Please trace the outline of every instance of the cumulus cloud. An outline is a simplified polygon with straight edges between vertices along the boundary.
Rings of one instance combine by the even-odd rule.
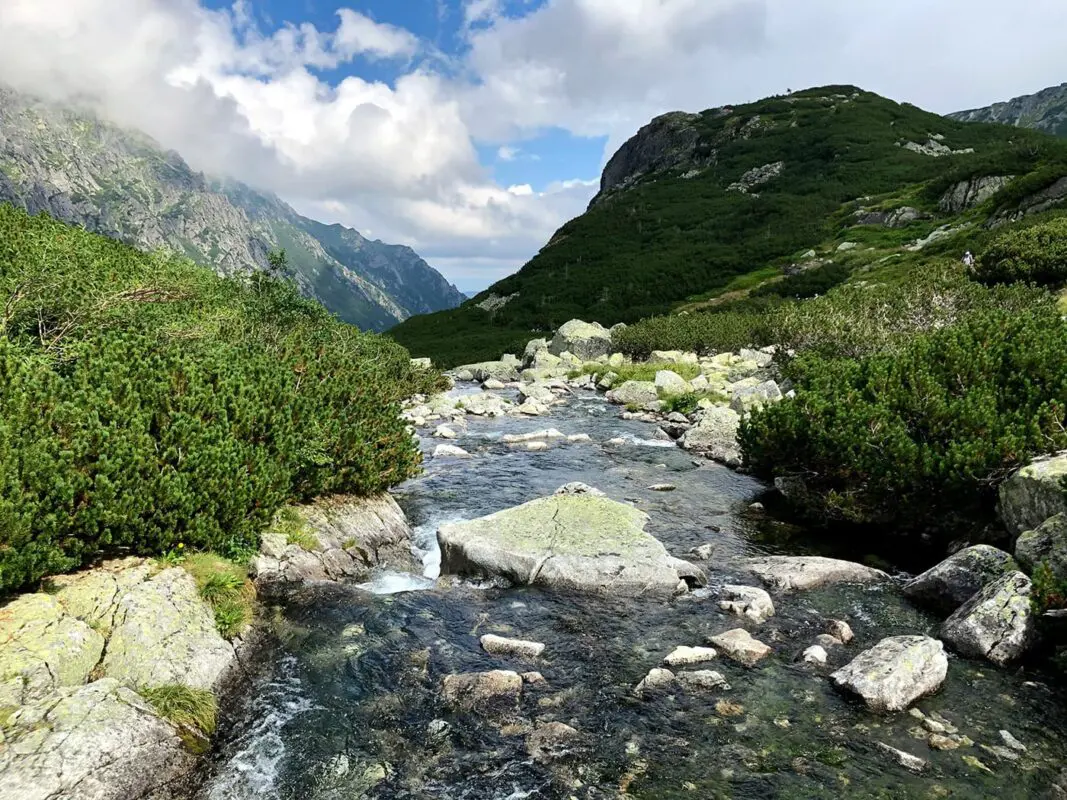
[[[1067,17],[1063,0],[1032,0],[1011,6],[992,0],[902,0],[888,5],[847,0],[566,0],[518,4],[479,0],[437,0],[437,17],[457,24],[463,49],[446,57],[405,29],[378,21],[354,8],[341,8],[330,31],[295,23],[264,31],[252,20],[250,0],[217,11],[194,0],[0,0],[0,79],[24,91],[91,105],[117,122],[143,129],[205,171],[229,175],[277,192],[307,213],[414,246],[432,262],[467,273],[483,267],[488,278],[520,265],[569,217],[579,214],[596,188],[597,163],[584,175],[546,187],[498,185],[478,159],[476,144],[494,147],[498,161],[534,160],[519,146],[549,127],[608,139],[604,159],[650,117],[671,109],[696,110],[818,84],[851,83],[942,112],[992,102],[1065,79],[1067,62],[1060,35]],[[360,78],[366,62],[388,63],[398,77],[387,83]],[[350,76],[333,85],[320,72],[349,65]],[[1025,40],[1009,59],[986,56]]]

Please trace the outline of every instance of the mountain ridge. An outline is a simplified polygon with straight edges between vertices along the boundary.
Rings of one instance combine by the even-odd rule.
[[[0,85],[0,199],[33,213],[46,212],[59,219],[146,249],[169,248],[226,276],[266,268],[270,250],[285,248],[291,276],[304,294],[318,300],[341,319],[366,329],[383,330],[413,315],[452,308],[465,300],[463,295],[409,247],[369,240],[353,229],[322,223],[301,215],[278,197],[231,179],[213,178],[193,170],[175,150],[167,151],[143,132],[121,128],[85,111],[47,103]]]
[[[1007,101],[998,102],[986,107],[955,112],[947,115],[951,119],[963,122],[989,122],[1041,130],[1059,136],[1067,136],[1067,82],[1056,86],[1048,87],[1032,94],[1018,96]]]

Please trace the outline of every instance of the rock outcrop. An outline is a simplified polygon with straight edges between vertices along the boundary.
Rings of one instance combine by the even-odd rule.
[[[590,592],[626,595],[656,594],[669,595],[685,589],[687,580],[702,586],[706,579],[698,567],[670,556],[660,542],[644,531],[649,516],[630,506],[590,494],[560,494],[543,498],[472,521],[445,525],[438,531],[443,573],[498,575],[520,585],[536,585]]]
[[[889,576],[885,572],[852,562],[815,556],[770,556],[747,560],[746,566],[766,584],[776,589],[785,591],[813,589],[822,586],[843,583],[869,584],[888,580]]]
[[[946,192],[939,202],[939,210],[944,213],[957,214],[980,205],[1010,183],[1015,176],[984,176],[969,179],[956,184]]]
[[[572,320],[559,327],[549,345],[549,351],[552,355],[559,356],[568,351],[582,361],[592,361],[608,355],[612,352],[612,340],[610,331],[597,323],[589,323],[579,320]]]
[[[956,611],[942,626],[941,635],[954,649],[965,655],[978,658],[985,658],[1003,666],[1021,657],[1035,641],[1034,617],[1030,600],[1032,586],[1029,578],[1021,572],[1012,572],[989,584]]]
[[[859,695],[871,710],[880,712],[905,710],[916,700],[938,690],[947,676],[948,662],[941,642],[926,636],[899,636],[884,639],[872,648],[862,653],[846,666],[831,675],[831,679],[837,687]]]
[[[1033,531],[1027,531],[1020,535],[1015,546],[1015,556],[1022,567],[1031,573],[1040,564],[1044,564],[1050,569],[1053,576],[1062,581],[1067,581],[1067,512],[1051,517]]]
[[[1015,535],[1038,528],[1049,518],[1067,511],[1067,492],[1064,488],[1064,481],[1067,477],[1067,452],[1058,455],[1036,460],[1018,470],[1001,485],[999,492],[999,513],[1006,527]]]
[[[962,550],[908,582],[903,590],[906,595],[918,601],[946,612],[954,611],[989,583],[1016,569],[1015,563],[1008,553],[987,545],[977,545]]]
[[[731,467],[741,466],[741,454],[738,439],[738,433],[740,425],[740,414],[729,408],[716,407],[707,410],[695,425],[683,434],[679,442],[684,449],[700,454]]]

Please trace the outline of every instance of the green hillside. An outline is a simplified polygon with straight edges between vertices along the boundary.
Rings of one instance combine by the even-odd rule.
[[[694,115],[671,115],[644,128],[608,165],[601,193],[584,215],[566,223],[524,268],[453,311],[411,318],[389,332],[416,355],[429,355],[443,366],[497,356],[537,332],[550,330],[574,317],[605,323],[632,322],[716,295],[739,276],[762,270],[782,271],[811,246],[852,238],[857,221],[854,211],[912,207],[928,216],[894,231],[901,241],[922,238],[970,208],[945,209],[940,202],[945,192],[961,181],[980,176],[1016,176],[1014,183],[1001,190],[993,205],[999,209],[1034,194],[1067,173],[1067,143],[1038,132],[957,122],[850,87],[826,87]],[[491,297],[507,301],[491,312],[478,306]],[[762,183],[754,172],[762,169],[768,177]],[[747,192],[736,188],[748,180]]]

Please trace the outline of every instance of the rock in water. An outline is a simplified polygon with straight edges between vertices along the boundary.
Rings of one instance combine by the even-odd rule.
[[[988,584],[1016,568],[1013,559],[1008,553],[987,545],[977,545],[960,551],[920,575],[905,585],[903,590],[906,595],[918,601],[926,603],[947,612],[955,610]]]
[[[827,633],[832,636],[843,644],[847,644],[853,640],[854,634],[848,623],[840,620],[830,620],[827,625]]]
[[[593,361],[611,353],[611,332],[598,322],[583,322],[579,319],[573,319],[560,327],[547,349],[553,355],[558,356],[564,353],[572,353],[583,361]]]
[[[710,642],[723,651],[726,655],[745,666],[751,667],[768,655],[773,651],[770,647],[754,638],[745,630],[739,628],[711,637]]]
[[[681,437],[680,444],[684,449],[702,454],[711,459],[732,467],[741,466],[741,455],[738,440],[738,432],[740,424],[740,414],[729,408],[716,407],[707,410],[699,421]]]
[[[717,658],[717,651],[712,648],[702,647],[697,647],[679,646],[664,659],[664,663],[671,667],[681,666],[709,661]]]
[[[461,458],[470,458],[471,454],[462,448],[452,445],[442,445],[437,446],[432,454],[434,458],[450,457]]]
[[[828,658],[828,653],[821,645],[812,645],[803,652],[803,660],[807,663],[811,663],[819,665],[826,665]]]
[[[1050,518],[1035,530],[1024,532],[1018,539],[1015,546],[1015,555],[1020,564],[1031,573],[1040,563],[1045,563],[1055,577],[1061,581],[1067,581],[1067,512]]]
[[[947,674],[948,662],[942,642],[925,636],[899,636],[884,639],[872,648],[862,653],[846,666],[830,675],[836,686],[859,695],[871,710],[880,712],[905,710],[913,701],[939,690]]]
[[[926,760],[895,748],[883,743],[877,742],[879,749],[888,754],[902,766],[912,772],[919,773],[925,770],[928,764]]]
[[[855,563],[841,560],[811,556],[790,557],[786,556],[771,556],[747,560],[746,566],[768,585],[780,590],[805,590],[833,584],[846,583],[866,584],[888,580],[889,576],[884,572]]]
[[[553,494],[560,495],[587,495],[599,497],[606,497],[605,493],[598,489],[587,484],[579,482],[572,482],[562,486]]]
[[[1036,529],[1051,517],[1067,511],[1067,495],[1063,487],[1063,481],[1067,476],[1067,452],[1056,456],[1037,460],[1017,471],[1002,484],[999,491],[999,513],[1006,526],[1012,533],[1017,534]]]
[[[651,692],[669,689],[675,685],[676,677],[674,673],[669,670],[661,668],[654,668],[638,683],[634,690],[638,696],[644,696]]]
[[[662,544],[644,530],[649,516],[631,506],[589,494],[562,494],[543,498],[472,521],[445,525],[438,531],[443,573],[500,575],[519,585],[535,585],[631,596],[646,594],[671,595],[684,588],[686,579],[703,586],[707,579],[698,567],[670,556]]]
[[[655,383],[646,381],[627,381],[620,386],[607,393],[607,399],[614,404],[630,406],[643,406],[659,400]]]
[[[677,673],[676,678],[679,685],[691,691],[704,691],[721,689],[729,690],[730,686],[722,674],[716,671],[708,670],[697,670]]]
[[[529,755],[537,762],[546,763],[571,755],[580,743],[581,734],[572,727],[560,722],[548,722],[540,724],[526,739],[526,748]]]
[[[22,800],[124,800],[144,796],[188,770],[195,758],[184,748],[175,728],[158,717],[141,697],[110,677],[80,687],[60,689],[57,695],[21,709],[4,726],[5,745],[0,747],[0,797]]]
[[[442,696],[445,703],[456,710],[486,713],[514,708],[517,704],[522,690],[522,677],[514,671],[494,670],[489,672],[456,674],[445,677],[442,686]]]
[[[534,658],[540,656],[545,648],[545,643],[511,639],[487,633],[480,638],[480,644],[486,652],[496,655],[507,655]]]
[[[1012,572],[988,585],[957,610],[942,626],[941,635],[955,649],[964,655],[987,658],[997,664],[1004,665],[1022,656],[1036,638],[1030,598],[1032,588],[1030,579],[1021,572]]]
[[[774,604],[766,591],[755,587],[735,586],[723,586],[721,594],[720,608],[724,610],[749,619],[756,623],[761,623],[775,614]]]

